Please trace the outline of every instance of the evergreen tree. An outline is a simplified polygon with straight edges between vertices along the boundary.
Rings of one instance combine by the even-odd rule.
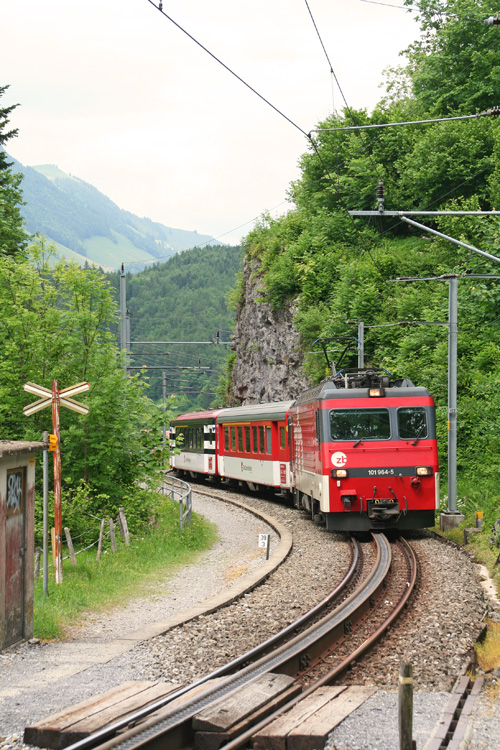
[[[22,202],[22,194],[20,188],[22,177],[18,174],[14,174],[11,170],[12,163],[8,161],[4,148],[6,142],[17,135],[17,129],[8,130],[9,116],[18,105],[12,105],[7,107],[0,108],[0,255],[15,255],[26,248],[28,238],[23,226],[23,222],[19,208]],[[9,86],[0,86],[0,96],[1,98]]]

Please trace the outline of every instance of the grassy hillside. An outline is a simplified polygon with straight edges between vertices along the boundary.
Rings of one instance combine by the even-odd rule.
[[[33,234],[40,234],[55,243],[61,256],[77,260],[81,264],[88,262],[97,264],[107,270],[120,267],[121,262],[129,263],[129,270],[134,271],[144,268],[144,263],[156,259],[163,259],[180,251],[211,241],[210,235],[201,235],[194,231],[171,228],[146,218],[141,218],[121,209],[112,201],[92,186],[76,177],[64,173],[56,165],[42,165],[34,167],[26,167],[9,157],[13,163],[13,171],[23,174],[22,190],[25,204],[21,209],[28,231]]]

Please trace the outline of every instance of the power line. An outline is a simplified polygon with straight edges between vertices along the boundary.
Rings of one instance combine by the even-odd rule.
[[[178,28],[182,32],[226,70],[257,96],[294,127],[307,137],[306,132],[290,118],[281,111],[247,82],[220,59],[186,30],[163,10],[162,3],[158,6],[151,0],[146,1],[155,8],[166,18]]]
[[[461,120],[476,119],[481,117],[490,116],[496,117],[500,115],[500,107],[496,106],[482,112],[471,115],[466,115],[411,121],[384,123],[357,125],[359,126],[345,126],[333,128],[320,128],[311,130],[310,132],[326,132],[377,129],[389,127],[413,125],[426,124]]]

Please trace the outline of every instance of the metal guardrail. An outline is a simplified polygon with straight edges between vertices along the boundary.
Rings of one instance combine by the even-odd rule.
[[[160,489],[161,494],[167,495],[173,500],[179,503],[179,516],[180,530],[182,533],[184,525],[189,526],[191,520],[192,510],[192,488],[188,483],[175,477],[171,474],[165,474],[164,481]]]

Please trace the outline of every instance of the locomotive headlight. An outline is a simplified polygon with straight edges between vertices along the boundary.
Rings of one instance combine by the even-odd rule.
[[[384,396],[384,392],[382,388],[370,388],[368,393],[369,397],[382,397]]]
[[[417,466],[416,471],[417,476],[431,476],[433,472],[432,468],[430,467],[418,467]]]
[[[347,477],[347,470],[345,469],[333,469],[331,473],[331,478],[338,478],[338,479]]]

